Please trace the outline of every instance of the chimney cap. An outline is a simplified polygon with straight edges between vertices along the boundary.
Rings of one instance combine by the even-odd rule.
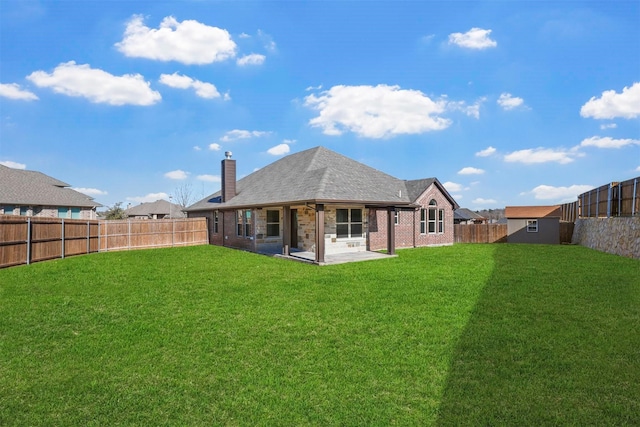
[[[231,151],[226,151],[225,154],[225,158],[227,159],[231,159],[232,153]]]

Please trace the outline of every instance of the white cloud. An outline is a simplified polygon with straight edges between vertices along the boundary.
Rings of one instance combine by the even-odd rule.
[[[640,145],[640,140],[628,139],[614,139],[610,137],[604,137],[594,136],[589,138],[585,139],[581,142],[580,147],[586,147],[588,146],[600,148],[620,148],[629,145]]]
[[[485,149],[475,153],[476,156],[481,157],[486,157],[490,156],[496,152],[496,150],[494,147],[490,146]]]
[[[179,169],[177,170],[171,171],[164,174],[165,177],[170,179],[177,180],[183,180],[187,178],[189,173]]]
[[[268,153],[272,155],[281,155],[286,154],[290,152],[290,148],[288,144],[284,143],[273,147],[267,150],[267,154]]]
[[[534,149],[527,149],[515,151],[504,156],[504,160],[508,162],[519,162],[529,164],[552,162],[556,162],[560,164],[566,164],[574,161],[579,154],[575,151],[570,151],[559,149],[553,149],[538,148]]]
[[[255,65],[260,65],[264,63],[266,59],[266,55],[256,54],[252,54],[246,55],[241,57],[237,59],[236,63],[240,66]]]
[[[482,169],[471,167],[465,167],[456,173],[463,175],[483,174],[486,172]]]
[[[221,177],[216,175],[202,174],[204,175],[199,175],[197,176],[197,180],[208,182],[221,182]]]
[[[275,52],[277,48],[276,44],[273,40],[273,39],[270,35],[259,29],[257,32],[257,36],[260,41],[263,45],[266,50],[271,52]]]
[[[290,144],[294,144],[298,141],[294,139],[283,139],[283,143]]]
[[[194,151],[200,151],[202,150],[200,146],[195,146],[193,147]]]
[[[593,97],[581,107],[580,114],[583,117],[589,117],[597,119],[607,119],[622,118],[631,119],[640,116],[640,82],[636,82],[630,87],[624,87],[621,93],[616,93],[614,90],[604,91],[600,98]]]
[[[512,96],[510,93],[502,93],[496,102],[505,110],[511,110],[524,105],[524,100],[521,98]]]
[[[376,86],[350,86],[338,85],[317,95],[312,94],[305,97],[305,105],[319,112],[318,116],[308,121],[311,126],[321,128],[325,135],[339,135],[348,130],[362,137],[375,138],[384,138],[402,134],[418,134],[430,131],[446,129],[452,121],[438,116],[446,109],[446,101],[435,102],[418,90],[404,90],[397,86],[380,85]]]
[[[602,124],[600,125],[600,129],[604,130],[609,129],[613,129],[617,128],[617,124],[615,123],[611,123],[607,124]]]
[[[309,92],[307,91],[321,90],[323,86],[321,85],[317,85],[319,86],[308,86],[305,90],[305,91]]]
[[[495,47],[497,46],[497,42],[493,40],[489,37],[492,31],[475,27],[464,33],[453,33],[449,35],[449,44],[454,44],[464,48],[475,49],[483,49]]]
[[[462,184],[461,184],[448,181],[443,183],[443,185],[447,191],[452,192],[456,192],[461,191],[464,189],[463,188]]]
[[[107,195],[108,193],[109,192],[93,188],[80,188],[72,187],[72,189],[78,192],[82,193],[86,195],[93,196]]]
[[[19,163],[11,161],[0,161],[0,165],[15,169],[26,169],[26,164]]]
[[[236,56],[236,44],[226,30],[206,25],[194,20],[187,20],[179,22],[172,16],[164,18],[158,29],[151,29],[144,25],[143,17],[135,14],[127,24],[123,40],[115,45],[119,51],[129,57],[139,57],[162,61],[175,61],[187,64],[208,64],[218,61],[223,61]]]
[[[494,199],[487,199],[481,198],[477,198],[472,201],[473,204],[484,205],[491,204],[495,204],[498,202]]]
[[[0,97],[5,97],[10,99],[19,100],[25,100],[27,101],[36,100],[40,99],[35,94],[27,90],[20,89],[20,85],[13,83],[8,84],[0,84]]]
[[[222,147],[221,146],[220,144],[216,143],[212,143],[208,145],[209,150],[216,151],[220,151]]]
[[[161,192],[159,193],[150,193],[144,196],[127,197],[126,200],[141,203],[154,202],[158,200],[168,200],[169,196],[167,193]]]
[[[95,103],[104,103],[117,106],[124,105],[133,105],[146,106],[154,104],[162,100],[159,92],[150,89],[150,84],[139,74],[131,75],[115,76],[99,69],[92,69],[88,64],[78,65],[73,61],[57,65],[52,74],[37,70],[26,77],[39,87],[50,87],[57,93],[75,97],[83,97]]]
[[[486,102],[486,97],[479,98],[473,105],[467,105],[465,101],[447,101],[446,106],[447,110],[452,111],[461,111],[467,115],[478,119],[480,115],[480,108],[485,100]]]
[[[220,138],[220,141],[225,142],[229,142],[234,141],[240,139],[247,139],[255,137],[260,137],[269,135],[272,132],[266,131],[256,131],[240,130],[236,129],[227,132],[224,136]]]
[[[208,99],[217,98],[221,96],[217,89],[213,84],[200,81],[184,75],[179,75],[177,72],[172,74],[161,74],[159,82],[170,87],[182,89],[187,89],[191,88],[195,90],[197,96]]]
[[[539,185],[532,190],[531,192],[537,200],[551,200],[556,201],[559,203],[565,203],[575,201],[579,195],[594,188],[589,185],[573,185],[566,187],[563,186],[557,187],[546,185]]]
[[[635,170],[636,172],[640,172],[640,166],[638,166]]]

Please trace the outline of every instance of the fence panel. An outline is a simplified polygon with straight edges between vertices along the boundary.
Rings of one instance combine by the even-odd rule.
[[[139,249],[208,244],[207,218],[184,218],[186,219],[136,220],[118,220],[101,222],[100,233],[100,251],[109,251]]]
[[[196,245],[208,243],[207,218],[193,218],[166,220],[97,221],[28,217],[0,216],[0,268],[75,255],[103,251]]]
[[[457,243],[504,243],[507,239],[507,224],[454,224],[454,241]]]

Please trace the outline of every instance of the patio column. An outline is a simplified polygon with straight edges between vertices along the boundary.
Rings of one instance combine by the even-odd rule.
[[[396,211],[395,207],[388,207],[387,224],[387,251],[389,255],[395,255],[395,211]]]
[[[316,242],[315,261],[317,263],[324,263],[325,252],[324,227],[324,204],[316,204],[315,215],[315,238]]]
[[[282,250],[283,255],[290,255],[291,239],[291,210],[290,206],[284,206],[283,209],[283,246]]]

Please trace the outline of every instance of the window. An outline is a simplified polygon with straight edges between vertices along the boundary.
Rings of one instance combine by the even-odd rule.
[[[336,233],[338,238],[347,238],[362,237],[363,233],[362,213],[362,209],[336,209]]]
[[[14,213],[14,206],[10,205],[5,205],[3,209],[4,215],[13,215]]]
[[[398,225],[399,223],[399,211],[397,210],[395,211],[394,212],[394,225]]]
[[[426,226],[427,210],[423,208],[422,208],[420,212],[420,233],[422,234],[426,234]]]
[[[59,207],[58,210],[58,218],[67,218],[68,216],[68,208],[66,207]]]
[[[433,199],[429,202],[428,215],[428,233],[432,234],[437,232],[436,231],[436,224],[437,206],[437,202]]]
[[[220,211],[216,210],[213,213],[213,233],[216,234],[219,232],[219,212]]]
[[[28,206],[21,206],[20,209],[20,216],[28,216]]]
[[[527,232],[538,232],[538,221],[535,219],[531,220],[527,220]]]
[[[77,207],[72,207],[71,210],[71,218],[74,219],[80,219],[80,213],[81,209]]]
[[[444,233],[444,209],[439,209],[438,214],[438,233]]]
[[[277,237],[280,235],[280,231],[279,227],[280,223],[280,215],[278,210],[266,210],[267,222],[267,237]]]
[[[242,237],[251,237],[252,226],[251,221],[251,209],[243,210],[241,209],[236,211],[236,218],[237,236]]]

